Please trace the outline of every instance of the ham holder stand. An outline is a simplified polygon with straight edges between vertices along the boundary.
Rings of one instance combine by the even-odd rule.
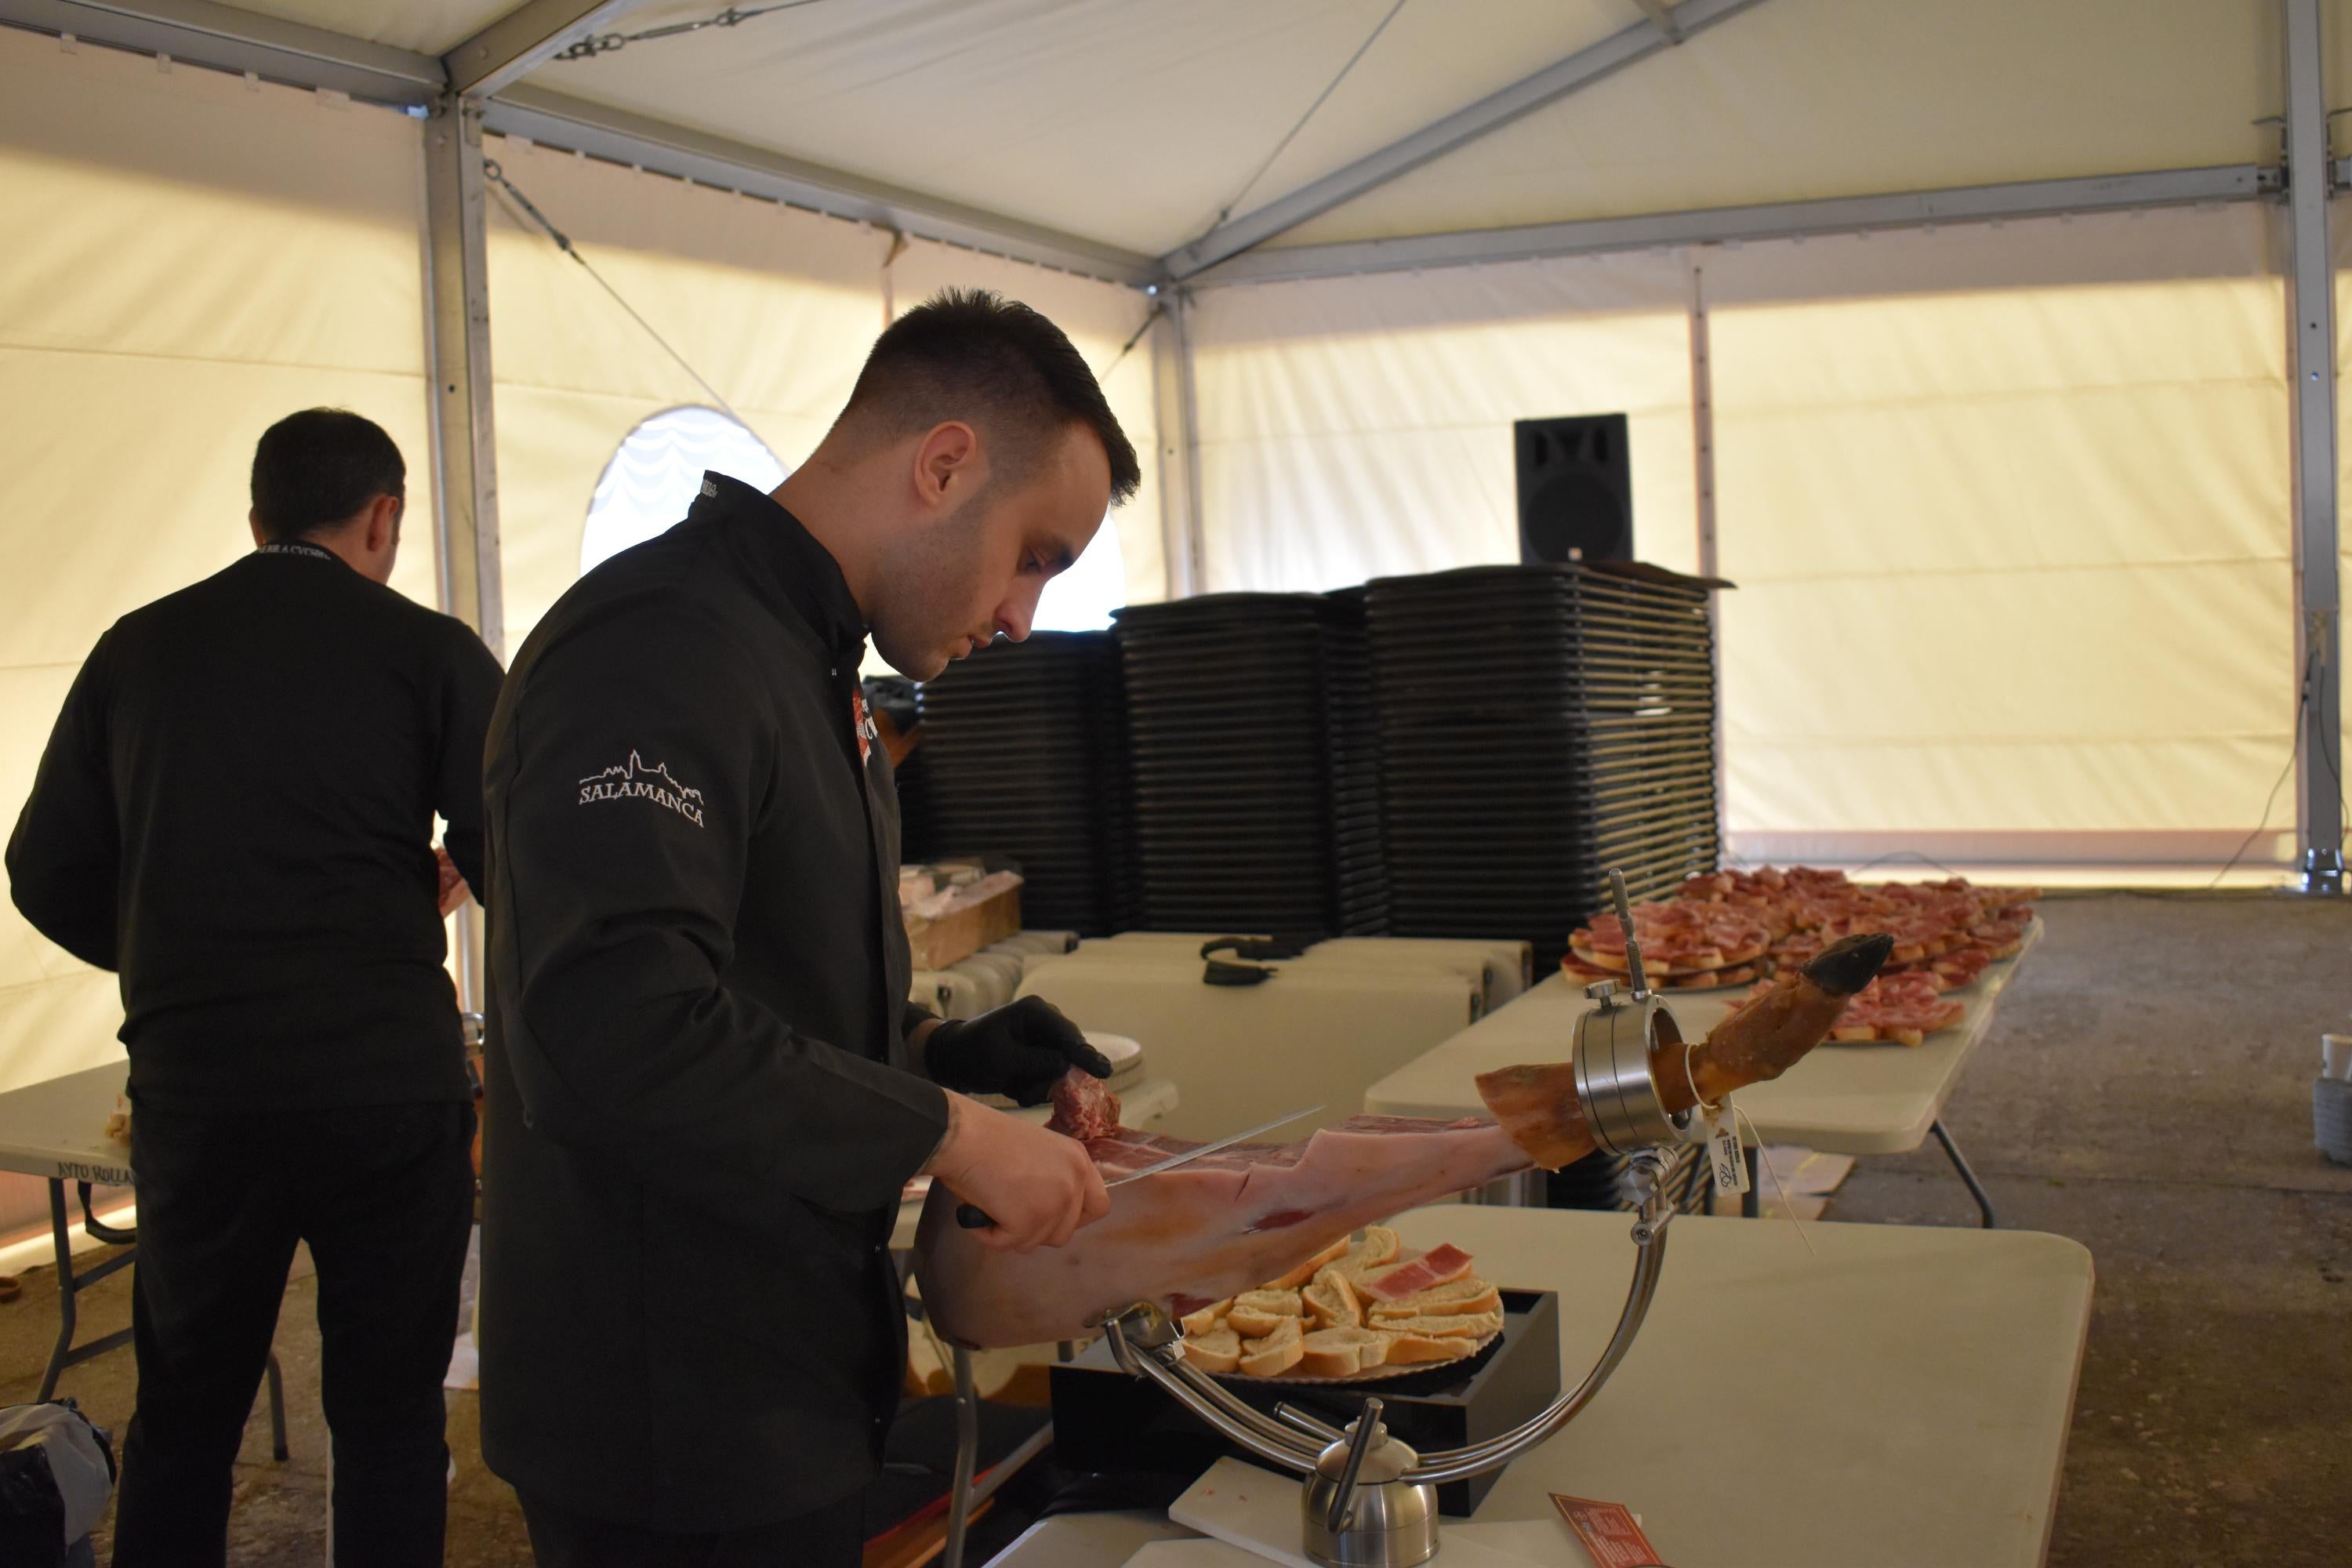
[[[1662,997],[1647,987],[1622,877],[1612,870],[1610,879],[1627,941],[1629,993],[1610,980],[1587,987],[1600,1005],[1576,1023],[1573,1062],[1580,1101],[1599,1148],[1628,1158],[1639,1202],[1632,1234],[1637,1251],[1632,1284],[1614,1332],[1582,1384],[1510,1432],[1469,1447],[1423,1455],[1387,1433],[1380,1397],[1366,1398],[1360,1417],[1340,1429],[1291,1405],[1278,1405],[1271,1418],[1244,1404],[1183,1357],[1181,1328],[1153,1304],[1139,1303],[1110,1315],[1103,1324],[1119,1369],[1154,1383],[1191,1413],[1261,1461],[1303,1475],[1303,1544],[1307,1558],[1328,1568],[1415,1568],[1439,1551],[1437,1486],[1500,1468],[1553,1436],[1588,1405],[1630,1350],[1654,1296],[1674,1207],[1662,1190],[1678,1145],[1705,1140],[1706,1125],[1693,1113],[1667,1114],[1654,1076],[1661,1048],[1683,1043],[1680,1029]]]

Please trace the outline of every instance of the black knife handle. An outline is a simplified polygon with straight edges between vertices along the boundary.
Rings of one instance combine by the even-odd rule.
[[[996,1222],[982,1209],[969,1203],[959,1204],[954,1217],[961,1227],[968,1230],[995,1228]]]

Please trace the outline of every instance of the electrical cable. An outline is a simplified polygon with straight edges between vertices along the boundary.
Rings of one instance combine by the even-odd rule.
[[[578,251],[571,238],[556,226],[505,175],[498,161],[485,159],[482,173],[508,196],[604,290],[622,310],[646,331],[729,416],[748,428],[750,425],[717,389]]]
[[[1162,301],[1156,302],[1135,331],[1097,376],[1097,384],[1105,382],[1160,317],[1166,313],[1166,304]]]
[[[1278,142],[1236,194],[1225,203],[1209,226],[1213,229],[1227,221],[1234,211],[1324,104],[1406,4],[1406,0],[1398,0],[1304,113]]]
[[[2258,824],[2203,890],[2214,891],[2260,836],[2267,830],[2268,820],[2278,793],[2291,774],[2303,753],[2304,721],[2308,709],[2312,684],[2315,678],[2322,650],[2315,641],[2309,653],[2299,688],[2294,723],[2294,736],[2287,763],[2271,789]]]

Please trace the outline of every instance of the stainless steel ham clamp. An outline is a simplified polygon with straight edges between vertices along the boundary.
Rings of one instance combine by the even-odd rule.
[[[1271,1465],[1304,1475],[1302,1533],[1305,1556],[1326,1568],[1413,1568],[1436,1555],[1439,1545],[1438,1485],[1497,1469],[1553,1436],[1588,1405],[1630,1350],[1656,1291],[1673,1207],[1664,1184],[1677,1162],[1675,1147],[1705,1137],[1699,1119],[1665,1113],[1654,1076],[1661,1047],[1683,1041],[1670,1008],[1647,985],[1622,875],[1612,870],[1609,879],[1627,938],[1629,991],[1605,981],[1588,988],[1600,1005],[1577,1022],[1574,1058],[1580,1099],[1599,1147],[1627,1157],[1639,1201],[1632,1233],[1637,1252],[1631,1287],[1611,1341],[1581,1383],[1513,1431],[1465,1447],[1422,1455],[1387,1432],[1379,1397],[1367,1398],[1360,1416],[1341,1429],[1286,1404],[1269,1416],[1249,1406],[1182,1356],[1182,1330],[1157,1307],[1143,1301],[1111,1315],[1103,1325],[1120,1370],[1149,1380],[1243,1450]]]

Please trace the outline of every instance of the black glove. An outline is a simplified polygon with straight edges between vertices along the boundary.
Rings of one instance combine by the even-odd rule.
[[[1113,1072],[1112,1064],[1087,1042],[1078,1027],[1045,998],[1030,995],[970,1020],[942,1022],[928,1036],[925,1062],[931,1079],[944,1088],[962,1092],[1005,1094],[1024,1106],[1045,1102],[1054,1085],[1074,1066],[1101,1079]]]

